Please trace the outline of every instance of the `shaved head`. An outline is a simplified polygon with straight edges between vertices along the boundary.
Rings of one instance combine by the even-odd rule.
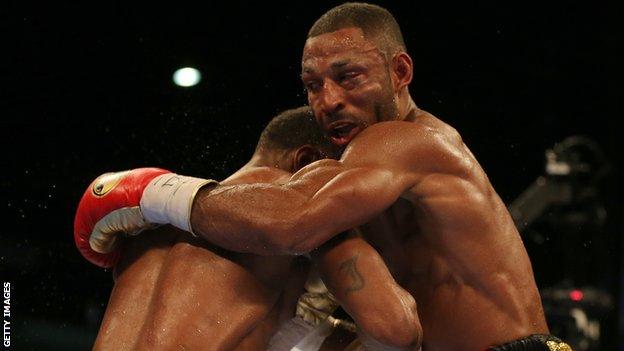
[[[399,51],[407,51],[400,28],[393,15],[388,11],[380,6],[364,3],[346,3],[329,10],[316,21],[311,28],[308,34],[308,38],[315,37],[327,33],[334,32],[343,28],[356,27],[362,30],[367,40],[374,42],[379,50],[387,56],[390,56]]]

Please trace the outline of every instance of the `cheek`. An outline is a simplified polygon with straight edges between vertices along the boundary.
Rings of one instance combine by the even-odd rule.
[[[309,93],[307,98],[308,104],[308,106],[311,108],[314,115],[318,122],[317,114],[317,111],[319,111],[319,100],[317,97],[311,96]]]
[[[353,102],[361,106],[372,106],[378,101],[382,99],[387,95],[385,90],[381,84],[377,83],[371,83],[362,86],[358,89],[352,92],[352,98]]]
[[[308,105],[311,109],[317,124],[322,125],[322,120],[320,116],[319,115],[320,109],[318,105],[319,98],[315,98],[309,94],[308,95],[308,99],[307,97]]]

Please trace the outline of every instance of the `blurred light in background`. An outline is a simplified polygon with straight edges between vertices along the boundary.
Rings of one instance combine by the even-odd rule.
[[[176,85],[184,87],[188,87],[193,86],[199,83],[201,79],[201,75],[200,71],[194,68],[190,67],[184,67],[186,68],[181,68],[175,71],[173,75],[173,80]]]
[[[580,301],[583,299],[584,295],[582,291],[577,289],[573,289],[569,294],[570,299],[573,301]]]

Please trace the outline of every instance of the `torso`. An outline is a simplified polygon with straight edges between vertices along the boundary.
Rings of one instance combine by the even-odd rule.
[[[548,332],[530,262],[520,237],[502,201],[495,192],[485,174],[459,137],[451,153],[460,154],[466,173],[462,178],[443,174],[434,174],[425,178],[382,215],[361,227],[363,234],[384,257],[395,278],[415,297],[424,335],[423,350],[482,350],[489,346],[503,343],[532,334]],[[415,122],[444,134],[455,133],[452,129],[429,114],[422,114]]]
[[[271,257],[232,253],[208,245],[204,240],[192,238],[189,234],[170,227],[163,227],[156,233],[144,233],[126,243],[115,284],[94,349],[139,350],[165,349],[188,350],[263,350],[282,316],[294,314],[294,301],[285,301],[296,299],[296,295],[283,294],[292,272],[292,257],[277,256]],[[252,180],[254,172],[246,171],[243,177],[231,177],[228,181],[232,183]],[[257,178],[267,182],[273,172],[261,169]]]

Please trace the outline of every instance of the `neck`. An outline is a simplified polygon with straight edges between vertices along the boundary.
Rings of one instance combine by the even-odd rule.
[[[287,151],[275,152],[268,152],[260,150],[255,152],[251,159],[249,161],[243,168],[256,167],[268,167],[281,168],[281,163],[286,155]]]
[[[412,121],[422,112],[416,105],[406,87],[406,89],[400,93],[398,99],[399,103],[397,104],[398,112],[397,120],[402,121]]]

